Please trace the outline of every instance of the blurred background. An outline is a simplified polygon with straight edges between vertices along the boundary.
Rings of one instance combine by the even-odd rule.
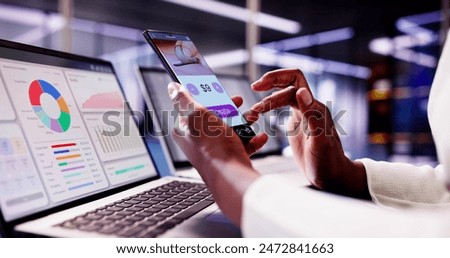
[[[144,29],[149,29],[185,32],[191,37],[216,73],[247,76],[251,82],[269,70],[290,67],[300,68],[305,74],[316,98],[327,103],[341,129],[343,146],[351,158],[369,157],[379,160],[402,161],[417,163],[436,163],[436,154],[427,118],[427,100],[443,41],[448,30],[448,1],[431,0],[427,1],[347,0],[334,1],[316,0],[281,0],[277,1],[261,0],[192,0],[188,1],[178,0],[36,0],[32,1],[0,0],[0,38],[83,55],[99,57],[113,62],[132,108],[139,110],[144,107],[136,78],[136,66],[154,67],[161,65],[141,34]],[[282,132],[285,115],[272,120]]]

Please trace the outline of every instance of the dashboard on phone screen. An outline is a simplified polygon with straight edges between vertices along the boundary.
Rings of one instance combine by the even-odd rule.
[[[183,86],[188,90],[193,97],[195,101],[201,104],[221,118],[231,127],[248,124],[244,118],[206,62],[188,36],[184,35],[162,33],[156,32],[151,32],[152,42],[159,51],[172,72]]]

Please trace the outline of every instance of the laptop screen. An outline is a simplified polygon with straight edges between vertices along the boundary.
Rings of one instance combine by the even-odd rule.
[[[64,54],[44,54],[48,51],[33,48],[29,52],[27,46],[0,41],[0,101],[1,105],[0,120],[0,206],[4,221],[10,221],[84,197],[157,175],[148,151],[130,114],[111,64],[107,62]]]
[[[156,117],[159,123],[161,132],[167,144],[170,154],[175,166],[179,167],[180,164],[184,164],[187,162],[187,158],[180,148],[170,136],[171,131],[174,125],[174,120],[170,112],[173,108],[172,103],[167,92],[167,86],[172,80],[165,70],[159,69],[140,69],[145,86],[153,106]]]
[[[173,127],[174,122],[170,112],[173,108],[172,104],[167,92],[167,86],[172,80],[165,70],[156,68],[145,68],[141,67],[140,69],[141,75],[159,123],[175,167],[185,166],[188,162],[186,157],[182,151],[170,136],[170,133]],[[241,76],[221,75],[216,75],[231,96],[238,95],[243,97],[244,103],[240,109],[244,111],[250,109],[250,107],[258,101],[258,99],[252,91],[246,78]],[[263,155],[277,152],[278,154],[281,150],[279,142],[275,137],[269,137],[269,142],[259,151],[259,155]],[[264,119],[260,119],[253,127],[257,133],[263,130],[270,130],[270,124]]]

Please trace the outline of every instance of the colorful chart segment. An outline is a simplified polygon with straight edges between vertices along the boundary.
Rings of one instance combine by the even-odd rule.
[[[43,124],[50,129],[55,132],[64,132],[68,130],[70,126],[71,120],[70,112],[67,104],[65,100],[54,86],[47,82],[43,80],[35,80],[30,84],[29,91],[29,99],[33,109],[36,114]],[[57,119],[51,117],[46,113],[41,104],[41,98],[42,94],[48,94],[56,101],[59,108],[60,114]]]

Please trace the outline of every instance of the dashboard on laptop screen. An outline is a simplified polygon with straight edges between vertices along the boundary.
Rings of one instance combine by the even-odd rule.
[[[146,146],[130,113],[111,65],[107,62],[83,61],[77,59],[41,54],[2,46],[0,41],[0,101],[1,105],[0,120],[0,206],[4,221],[9,221],[90,195],[157,175]]]

